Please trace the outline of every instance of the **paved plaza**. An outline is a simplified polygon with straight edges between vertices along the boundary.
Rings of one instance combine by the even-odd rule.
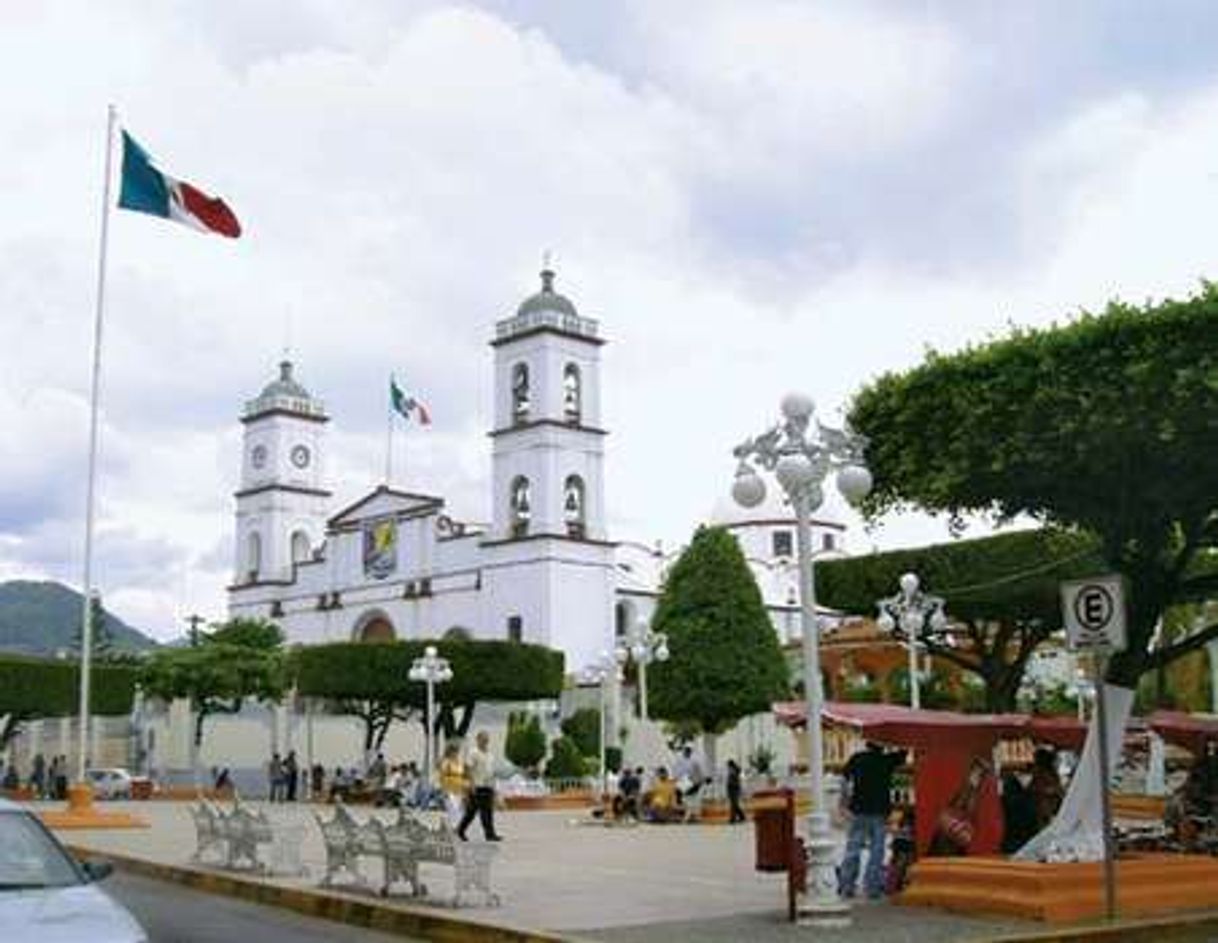
[[[496,888],[504,902],[499,908],[463,908],[463,917],[608,941],[786,939],[804,938],[808,932],[784,923],[785,877],[755,872],[753,826],[662,826],[610,827],[590,823],[584,812],[501,812],[498,819],[505,838],[494,873]],[[128,809],[148,819],[153,827],[144,830],[76,831],[63,834],[71,843],[164,864],[189,865],[196,841],[186,802],[108,803],[105,808]],[[1034,925],[1007,920],[978,920],[881,903],[859,903],[854,928],[834,937],[843,941],[868,940],[916,943],[925,940],[974,940]],[[321,834],[312,820],[314,809],[329,817],[333,811],[325,806],[252,804],[267,810],[273,822],[285,825],[308,823],[302,857],[310,873],[309,879],[269,878],[286,886],[315,886],[325,870]],[[424,864],[424,880],[441,900],[449,894],[452,869]],[[368,874],[379,877],[379,864],[369,862]],[[375,810],[355,807],[361,821]],[[394,901],[415,906],[404,893]],[[374,812],[389,819],[388,809]]]

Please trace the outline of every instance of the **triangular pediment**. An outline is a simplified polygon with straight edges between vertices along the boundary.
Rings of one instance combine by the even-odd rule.
[[[368,520],[388,517],[403,518],[438,512],[445,504],[439,497],[395,490],[381,486],[339,512],[329,520],[329,528],[336,529],[357,525]]]

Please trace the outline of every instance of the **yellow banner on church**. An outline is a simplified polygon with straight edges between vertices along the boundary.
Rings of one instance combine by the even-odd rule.
[[[396,519],[391,517],[368,522],[363,527],[363,561],[365,576],[375,579],[385,579],[397,569],[397,551],[398,547]]]

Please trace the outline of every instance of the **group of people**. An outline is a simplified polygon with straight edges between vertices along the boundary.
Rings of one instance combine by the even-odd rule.
[[[610,774],[607,785],[614,819],[628,818],[658,824],[688,821],[692,814],[695,802],[710,781],[691,748],[686,746],[677,754],[671,774],[666,766],[657,767],[649,778],[644,766],[628,767],[619,774]],[[742,769],[734,759],[729,759],[727,765],[726,790],[730,808],[729,822],[733,824],[746,821],[747,817],[741,803],[743,795]]]
[[[278,752],[274,753],[268,764],[268,777],[270,789],[269,797],[271,802],[296,802],[301,775],[301,770],[294,750],[289,750],[284,758]]]
[[[867,847],[867,864],[862,884],[865,892],[871,899],[901,890],[916,853],[914,809],[906,804],[893,816],[893,776],[908,760],[905,750],[885,750],[880,744],[871,742],[849,759],[842,773],[841,811],[848,821],[846,851],[838,873],[838,893],[847,898],[857,894],[863,848]],[[1009,769],[1002,778],[1003,839],[1001,847],[1004,853],[1014,853],[1054,818],[1065,794],[1053,749],[1036,749],[1030,773],[1024,774]],[[958,791],[940,812],[926,853],[933,855],[965,855],[973,839],[976,825],[974,821],[983,779],[992,772],[989,762],[978,760],[971,764]],[[885,858],[891,829],[891,858],[886,867]]]
[[[30,774],[23,784],[16,762],[11,762],[0,770],[0,788],[7,790],[16,790],[25,784],[33,791],[35,798],[61,800],[66,799],[69,782],[68,758],[64,755],[55,755],[49,763],[41,752],[32,757]]]

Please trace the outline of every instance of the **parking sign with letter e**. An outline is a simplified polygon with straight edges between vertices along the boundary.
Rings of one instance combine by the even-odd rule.
[[[1126,643],[1126,621],[1122,577],[1117,574],[1067,582],[1061,585],[1063,616],[1068,644],[1071,649],[1109,652],[1122,651]]]

